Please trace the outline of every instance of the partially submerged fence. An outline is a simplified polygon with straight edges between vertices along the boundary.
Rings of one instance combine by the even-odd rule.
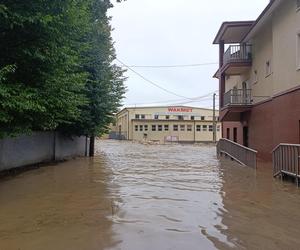
[[[299,185],[300,173],[300,145],[296,144],[280,144],[273,150],[272,154],[273,164],[273,176],[276,177],[280,175],[287,175],[295,178],[297,183],[297,185]]]
[[[256,168],[257,164],[257,151],[254,150],[239,144],[227,139],[223,138],[224,139],[220,139],[217,145],[217,154],[220,155],[224,154],[227,155],[239,163],[243,165],[251,167]]]

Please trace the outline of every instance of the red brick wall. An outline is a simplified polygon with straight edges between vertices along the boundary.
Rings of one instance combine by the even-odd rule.
[[[242,123],[236,122],[223,122],[223,137],[226,138],[226,129],[230,127],[231,140],[233,140],[233,127],[238,127],[238,143],[243,144],[243,128],[242,124],[244,125],[248,124],[249,130],[249,147],[258,151],[258,157],[267,160],[271,160],[271,152],[279,143],[285,143],[300,144],[300,138],[300,89],[297,90],[284,95],[276,97],[270,101],[254,106],[251,111],[243,116]]]

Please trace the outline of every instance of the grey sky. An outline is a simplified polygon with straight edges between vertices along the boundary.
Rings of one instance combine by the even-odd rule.
[[[270,0],[254,0],[250,1],[232,0],[212,0],[208,1],[198,0],[129,0],[117,5],[108,13],[112,16],[113,35],[118,58],[128,65],[166,65],[212,63],[218,63],[218,47],[211,44],[223,20],[224,21],[247,20],[255,20]],[[218,89],[218,80],[211,78],[217,69],[217,64],[198,67],[161,69],[133,68],[138,72],[150,80],[171,91],[190,98],[201,96]],[[144,103],[159,102],[183,99],[164,92],[149,84],[133,73],[129,71],[125,74],[129,77],[126,83],[128,90],[124,102],[125,106]],[[204,107],[212,107],[211,98],[199,102],[188,103],[184,105]],[[180,100],[168,104],[175,104],[185,102]]]

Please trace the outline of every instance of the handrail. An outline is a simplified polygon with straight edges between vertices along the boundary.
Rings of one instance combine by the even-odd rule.
[[[244,44],[240,44],[242,45],[230,45],[224,54],[224,64],[234,61],[251,61],[252,59],[252,45]]]
[[[220,155],[225,154],[227,155],[239,163],[243,165],[251,167],[256,168],[257,162],[257,151],[253,149],[244,146],[230,140],[223,138],[224,139],[220,139],[217,145],[217,154]]]
[[[300,144],[294,144],[282,143],[277,146],[276,146],[272,152],[273,171],[273,175],[274,177],[286,175],[296,178],[297,185],[299,184],[300,174]]]
[[[224,105],[251,105],[252,103],[252,90],[250,89],[232,89],[230,90],[224,94]]]

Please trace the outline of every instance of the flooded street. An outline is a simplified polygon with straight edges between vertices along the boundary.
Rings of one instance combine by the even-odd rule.
[[[14,177],[8,177],[0,180],[0,250],[61,250],[70,249],[74,250],[123,249],[129,250],[204,249],[300,249],[300,190],[290,183],[273,180],[270,166],[260,165],[257,171],[247,167],[242,167],[231,161],[223,159],[219,161],[216,157],[215,148],[210,146],[176,145],[169,146],[157,145],[143,145],[136,143],[112,141],[98,141],[97,146],[97,156],[93,159],[78,159],[52,166],[26,172]]]

